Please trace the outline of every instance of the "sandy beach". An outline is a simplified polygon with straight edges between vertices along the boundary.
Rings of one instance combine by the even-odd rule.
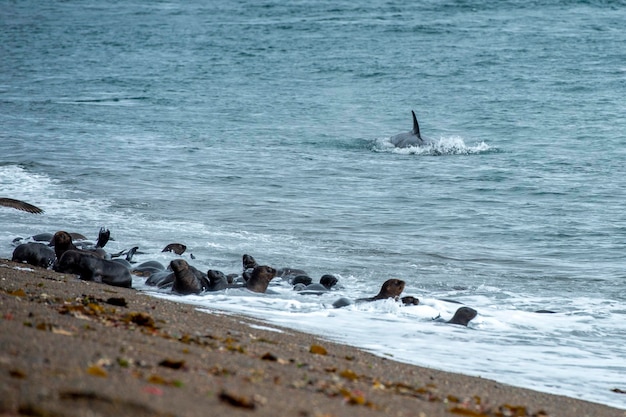
[[[340,416],[462,416],[625,417],[626,411],[580,400],[513,387],[490,380],[408,365],[384,358],[309,335],[267,324],[251,318],[197,310],[194,306],[154,298],[134,290],[81,281],[73,276],[0,259],[0,415],[59,416],[179,416],[236,415],[321,417]]]

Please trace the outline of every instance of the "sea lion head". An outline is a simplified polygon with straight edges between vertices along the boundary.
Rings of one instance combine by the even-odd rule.
[[[255,260],[251,255],[245,254],[242,257],[243,268],[244,270],[252,268],[254,268],[257,266],[257,262]]]
[[[380,291],[374,298],[376,300],[390,298],[396,298],[401,294],[404,289],[405,285],[405,281],[398,279],[389,279],[382,284]]]
[[[175,259],[170,262],[170,266],[173,272],[178,273],[189,269],[189,264],[183,259]]]
[[[52,238],[50,242],[50,246],[58,247],[67,249],[71,245],[73,244],[72,236],[68,232],[64,231],[57,231]]]
[[[320,284],[321,284],[328,289],[330,289],[335,286],[338,282],[338,280],[335,276],[328,274],[324,275],[320,278]]]

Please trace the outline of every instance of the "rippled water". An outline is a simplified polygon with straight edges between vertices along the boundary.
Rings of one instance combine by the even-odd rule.
[[[624,249],[626,245],[626,151],[626,59],[623,2],[505,2],[317,2],[99,2],[0,2],[0,196],[24,199],[47,210],[41,217],[0,208],[0,256],[11,257],[13,238],[64,229],[96,237],[100,225],[110,228],[115,239],[108,247],[113,252],[138,245],[144,253],[137,260],[157,259],[166,264],[172,257],[159,251],[169,242],[180,241],[189,246],[185,258],[198,268],[238,272],[244,252],[253,255],[260,263],[303,268],[315,279],[327,272],[339,275],[341,288],[320,297],[295,295],[286,283],[276,282],[270,295],[256,296],[236,291],[187,297],[153,294],[255,316],[354,345],[404,361],[483,377],[626,408],[626,399],[610,390],[624,387],[626,350]],[[421,306],[403,307],[388,301],[336,310],[329,305],[340,296],[354,298],[372,294],[390,276],[407,281],[406,293],[420,297]],[[431,148],[394,149],[388,137],[412,129],[410,110],[416,110],[422,134],[435,140]],[[453,299],[479,310],[469,329],[432,322],[437,313],[449,318],[458,306],[440,299]],[[558,314],[535,314],[538,309],[551,309]]]

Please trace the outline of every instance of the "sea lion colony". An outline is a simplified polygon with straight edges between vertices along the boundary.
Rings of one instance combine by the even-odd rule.
[[[277,269],[267,265],[259,265],[251,255],[246,254],[242,256],[242,272],[229,274],[214,270],[202,272],[181,258],[173,259],[167,267],[156,261],[149,261],[135,264],[132,259],[137,251],[137,247],[114,254],[107,253],[103,248],[110,238],[110,232],[102,227],[95,244],[86,239],[83,235],[59,231],[54,234],[44,233],[25,239],[18,238],[13,241],[16,246],[11,260],[41,267],[53,269],[58,272],[75,274],[81,279],[116,286],[132,288],[132,275],[143,277],[146,285],[168,290],[178,295],[199,294],[211,291],[219,291],[231,288],[244,288],[255,293],[265,293],[272,279],[279,278],[293,286],[293,289],[301,294],[320,294],[330,291],[338,282],[336,277],[329,274],[323,275],[318,283],[314,283],[305,271],[291,268]],[[353,301],[343,297],[333,303],[333,307],[340,308],[355,303],[369,302],[391,298],[405,305],[419,305],[418,297],[411,296],[401,297],[406,282],[399,279],[388,279],[381,286],[379,293],[371,297],[357,299]],[[464,306],[459,308],[453,318],[445,323],[466,325],[477,315],[476,310]],[[185,245],[178,243],[170,243],[162,251],[182,255],[186,249]]]

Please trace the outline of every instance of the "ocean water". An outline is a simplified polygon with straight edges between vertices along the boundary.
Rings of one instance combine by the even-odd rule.
[[[276,279],[268,294],[258,295],[239,290],[184,297],[153,291],[136,278],[133,286],[152,295],[264,319],[273,324],[313,333],[401,361],[488,378],[515,385],[584,399],[626,409],[626,397],[611,390],[626,390],[626,61],[626,4],[622,1],[474,2],[460,1],[185,1],[0,1],[0,196],[23,199],[46,210],[41,216],[0,207],[0,257],[11,257],[13,238],[60,230],[77,231],[95,239],[101,225],[112,230],[111,253],[139,245],[137,261],[158,260],[166,264],[176,255],[160,253],[165,244],[178,241],[189,246],[183,257],[198,268],[240,273],[242,254],[252,254],[261,264],[305,269],[315,280],[328,272],[339,277],[339,288],[321,296],[299,295],[286,283]],[[333,309],[336,298],[372,296],[388,277],[406,280],[405,294],[420,297],[421,305],[406,307],[390,300]],[[428,148],[394,149],[389,136],[412,129],[410,110],[416,110],[422,133],[436,142]],[[433,322],[433,316],[451,317],[458,305],[441,299],[452,299],[474,308],[480,313],[467,328]],[[550,309],[556,314],[535,314],[535,310]]]

